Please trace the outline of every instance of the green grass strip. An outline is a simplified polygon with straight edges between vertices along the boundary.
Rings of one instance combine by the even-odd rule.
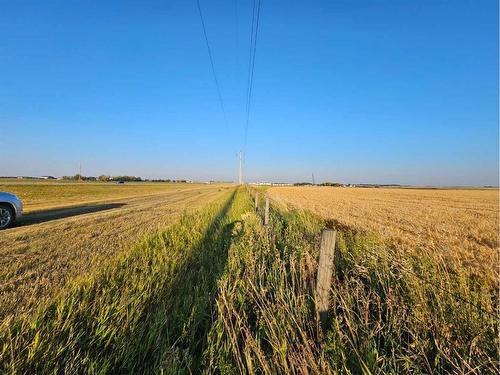
[[[183,373],[199,367],[212,317],[212,306],[216,296],[218,279],[224,271],[227,258],[227,252],[232,240],[237,219],[249,208],[250,202],[244,193],[234,192],[223,201],[211,205],[198,213],[186,215],[160,235],[149,238],[100,272],[78,282],[71,291],[44,308],[32,319],[14,322],[0,338],[0,372],[11,373],[147,373],[165,370],[169,373]]]
[[[494,316],[499,300],[485,284],[454,265],[445,264],[428,254],[401,254],[387,247],[376,237],[358,233],[348,228],[338,228],[338,249],[335,260],[335,276],[331,287],[330,326],[327,332],[322,332],[315,314],[314,297],[320,230],[326,223],[308,212],[271,209],[271,226],[263,227],[261,217],[253,212],[251,198],[242,188],[235,193],[195,214],[187,215],[160,235],[151,237],[100,273],[78,283],[72,291],[41,310],[34,319],[15,322],[1,339],[0,371],[16,373],[144,373],[269,374],[306,373],[329,374],[440,373],[498,373],[498,323]],[[472,304],[463,304],[454,294],[467,299]]]
[[[338,249],[335,261],[335,275],[332,283],[330,311],[331,327],[326,333],[320,331],[314,308],[314,297],[320,230],[326,223],[307,212],[293,211],[282,212],[276,206],[271,211],[270,228],[263,228],[260,218],[251,213],[245,220],[244,236],[230,248],[227,271],[220,280],[217,302],[218,315],[209,334],[205,372],[214,374],[253,373],[275,374],[282,373],[354,374],[445,373],[499,373],[499,352],[498,323],[494,316],[483,311],[495,312],[498,300],[481,280],[471,279],[465,270],[447,268],[432,256],[403,254],[386,247],[377,237],[364,235],[345,228],[338,228]],[[465,304],[453,295],[459,295],[475,304]]]

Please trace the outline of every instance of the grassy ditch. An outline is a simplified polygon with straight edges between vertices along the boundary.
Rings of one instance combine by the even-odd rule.
[[[90,273],[102,268],[105,263],[113,263],[120,252],[129,252],[131,247],[144,238],[155,234],[176,222],[184,212],[197,210],[222,197],[228,190],[207,184],[205,188],[176,191],[172,189],[164,193],[129,199],[120,203],[89,205],[90,212],[85,212],[86,208],[78,208],[48,211],[32,215],[28,214],[20,221],[19,226],[0,232],[0,327],[4,320],[24,314],[31,314],[33,309],[68,289],[68,284],[76,277]]]
[[[211,308],[216,296],[218,279],[224,270],[227,259],[227,251],[241,224],[237,222],[248,201],[243,193],[233,193],[225,199],[195,214],[187,215],[160,235],[154,236],[141,243],[100,272],[77,281],[71,290],[40,310],[33,318],[13,322],[2,333],[1,342],[0,372],[21,373],[148,373],[155,370],[167,369],[169,373],[177,371],[182,372],[198,367],[212,317]]]
[[[486,280],[471,278],[466,270],[450,269],[437,258],[430,255],[403,256],[384,246],[380,239],[364,235],[345,227],[338,229],[338,247],[330,308],[331,326],[326,333],[321,332],[314,311],[314,294],[320,230],[326,223],[307,212],[272,210],[269,231],[262,227],[260,220],[252,215],[247,220],[245,237],[230,248],[227,271],[221,280],[217,302],[218,314],[210,332],[207,356],[208,373],[363,373],[367,374],[400,373],[499,373],[498,353],[497,300]]]
[[[496,313],[496,299],[486,284],[454,268],[450,270],[436,258],[428,255],[404,257],[384,245],[379,239],[358,233],[346,227],[338,228],[338,245],[330,310],[331,325],[325,333],[320,330],[314,307],[314,297],[320,230],[327,223],[307,212],[271,210],[271,225],[266,229],[253,209],[250,196],[241,189],[196,214],[187,215],[160,235],[149,238],[101,272],[77,282],[71,291],[40,310],[34,319],[13,322],[1,340],[0,370],[14,373],[203,373],[207,374],[346,373],[498,373],[498,335]]]

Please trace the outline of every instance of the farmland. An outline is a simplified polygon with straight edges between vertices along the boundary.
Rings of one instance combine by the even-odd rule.
[[[0,181],[0,191],[9,191],[19,196],[23,201],[25,205],[24,209],[26,213],[58,208],[64,207],[79,206],[86,204],[101,203],[111,200],[161,194],[206,186],[202,184],[146,183],[127,183],[122,185],[111,182],[107,183],[89,182],[82,183],[67,181],[35,180],[25,180],[5,179]]]
[[[497,189],[402,189],[310,187],[306,188],[285,187],[269,189],[269,193],[272,198],[283,204],[311,211],[323,218],[333,220],[339,225],[367,233],[379,235],[388,244],[412,253],[430,253],[450,260],[457,260],[480,277],[488,278],[495,284],[498,277],[499,211],[499,194]]]
[[[221,195],[222,186],[181,184],[134,184],[126,185],[82,183],[84,184],[31,182],[26,184],[3,184],[0,189],[14,192],[24,199],[27,213],[17,226],[0,233],[0,321],[14,314],[18,315],[31,309],[63,289],[69,281],[88,272],[144,237],[168,225],[186,210],[197,208]]]
[[[0,375],[484,375],[500,375],[500,255],[499,0],[409,1],[260,1],[55,1],[25,0],[0,3]]]
[[[311,373],[496,373],[498,369],[497,287],[491,284],[490,274],[478,275],[469,263],[455,261],[474,249],[468,248],[449,259],[435,255],[448,246],[450,252],[458,251],[447,232],[430,233],[425,221],[411,213],[421,210],[420,201],[434,202],[434,210],[449,214],[479,216],[485,229],[494,226],[495,211],[491,212],[495,199],[489,192],[434,191],[394,191],[388,194],[366,190],[338,205],[344,209],[325,211],[344,190],[329,188],[272,188],[266,192],[272,197],[269,226],[262,224],[263,199],[257,213],[253,208],[253,191],[242,187],[192,187],[178,195],[178,203],[191,199],[191,210],[169,219],[170,211],[154,211],[143,223],[155,222],[153,230],[134,235],[116,251],[111,251],[56,293],[50,293],[40,306],[25,305],[29,313],[5,320],[0,336],[0,368],[3,373],[71,373]],[[337,229],[337,246],[328,314],[330,323],[325,331],[320,328],[315,309],[315,281],[318,264],[320,232],[325,226]],[[154,194],[154,207],[164,205],[176,212],[176,199],[168,200],[169,192]],[[420,251],[418,244],[428,242],[413,233],[422,228],[436,244],[431,251]],[[35,224],[47,233],[56,225],[56,221]],[[45,266],[58,271],[56,262],[42,264],[34,274],[42,273]],[[124,199],[142,206],[152,197]],[[385,208],[385,216],[372,224],[377,210]],[[53,241],[40,246],[38,254],[55,246]],[[74,265],[89,255],[82,250],[75,257]],[[116,241],[110,231],[101,244]],[[399,224],[403,217],[412,223],[403,228]],[[21,226],[7,231],[7,235],[22,230]],[[448,226],[465,224],[454,219]],[[62,246],[58,251],[64,260],[65,250]],[[390,224],[398,229],[381,230]],[[66,231],[59,231],[59,236],[64,240]],[[109,220],[103,216],[100,226]],[[79,246],[90,241],[87,237]]]

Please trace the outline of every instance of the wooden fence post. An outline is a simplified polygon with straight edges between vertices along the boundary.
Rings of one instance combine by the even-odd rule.
[[[258,208],[259,194],[260,193],[256,192],[255,197],[255,212],[258,212]]]
[[[269,197],[266,196],[265,205],[265,209],[264,224],[266,227],[269,223]]]
[[[320,255],[317,276],[316,305],[316,311],[321,323],[321,327],[324,333],[327,331],[329,324],[328,310],[329,306],[330,292],[331,283],[334,270],[334,260],[336,237],[336,231],[329,229],[323,229],[321,233],[321,240]]]

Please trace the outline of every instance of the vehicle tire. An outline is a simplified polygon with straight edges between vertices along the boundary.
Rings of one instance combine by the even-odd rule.
[[[14,222],[15,216],[13,209],[8,205],[4,204],[0,204],[0,230],[7,228]]]

